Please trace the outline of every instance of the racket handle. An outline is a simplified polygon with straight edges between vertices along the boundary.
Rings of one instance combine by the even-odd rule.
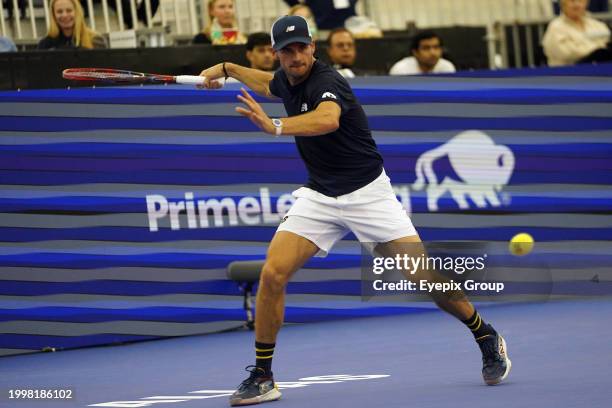
[[[175,77],[176,83],[181,84],[191,84],[196,85],[200,84],[200,85],[204,84],[205,77],[200,76],[184,75],[180,75]]]

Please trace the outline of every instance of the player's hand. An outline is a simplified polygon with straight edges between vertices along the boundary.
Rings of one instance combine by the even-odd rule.
[[[276,129],[272,123],[272,121],[265,112],[259,103],[243,88],[241,88],[241,95],[236,96],[246,107],[237,106],[235,111],[248,118],[260,129],[266,133],[275,134]]]
[[[224,83],[225,74],[223,71],[223,64],[221,63],[209,68],[202,71],[199,76],[205,77],[204,85],[198,85],[197,88],[212,89],[218,89],[223,87]]]

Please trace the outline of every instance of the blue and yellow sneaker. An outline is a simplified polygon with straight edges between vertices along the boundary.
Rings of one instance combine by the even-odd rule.
[[[506,343],[503,337],[497,333],[482,336],[476,340],[481,350],[483,364],[482,373],[484,381],[488,385],[495,385],[505,380],[509,373],[511,368],[511,361],[508,356]]]
[[[281,395],[274,381],[272,374],[267,375],[263,369],[255,366],[247,366],[245,370],[251,373],[249,377],[241,383],[237,390],[230,396],[230,405],[235,406],[250,405],[264,402],[273,401],[280,399]]]

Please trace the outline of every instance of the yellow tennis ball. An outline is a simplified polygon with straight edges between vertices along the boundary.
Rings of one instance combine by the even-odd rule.
[[[523,256],[529,254],[533,250],[534,244],[534,239],[530,234],[526,233],[519,233],[512,238],[509,244],[509,251],[514,255],[519,256]]]

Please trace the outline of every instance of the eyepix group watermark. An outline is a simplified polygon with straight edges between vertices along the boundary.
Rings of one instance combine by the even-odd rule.
[[[376,256],[372,258],[368,268],[363,271],[367,273],[363,277],[367,283],[366,292],[371,295],[403,292],[419,294],[426,294],[464,291],[471,292],[476,291],[498,294],[504,291],[505,287],[504,282],[488,282],[480,281],[477,277],[482,275],[486,267],[487,254],[475,256],[430,256],[423,253],[415,257],[407,254],[397,254],[393,256]]]
[[[432,282],[425,279],[421,279],[417,281],[403,280],[395,282],[386,282],[381,279],[377,279],[372,282],[372,286],[373,290],[379,292],[383,291],[396,292],[421,292],[426,293],[460,291],[486,291],[500,293],[504,291],[506,285],[502,282],[478,282],[472,279],[468,279],[462,282],[457,282],[452,280],[448,282]]]

